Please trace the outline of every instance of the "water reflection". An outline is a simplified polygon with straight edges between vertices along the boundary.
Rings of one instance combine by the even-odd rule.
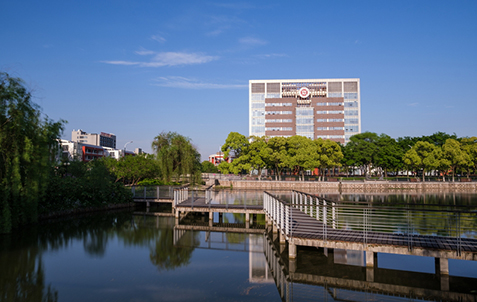
[[[211,225],[207,215],[190,216],[178,224],[173,217],[158,217],[146,215],[133,215],[129,212],[103,213],[87,217],[61,220],[36,226],[13,235],[0,235],[0,301],[96,301],[113,300],[136,301],[173,300],[210,300],[291,301],[323,300],[372,301],[379,300],[410,299],[461,301],[475,301],[477,297],[477,272],[470,278],[451,276],[441,276],[432,272],[414,272],[387,268],[383,265],[386,259],[377,258],[378,267],[370,270],[364,267],[364,252],[307,248],[299,248],[297,261],[289,261],[287,248],[258,226],[263,225],[263,216],[253,217],[247,229],[243,216],[230,214],[214,218]],[[217,231],[226,226],[234,228],[235,232]],[[391,254],[391,262],[397,260]]]

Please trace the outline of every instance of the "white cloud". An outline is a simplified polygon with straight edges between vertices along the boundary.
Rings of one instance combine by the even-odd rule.
[[[166,42],[166,39],[164,37],[157,35],[153,35],[152,34],[151,39],[156,41],[162,43]]]
[[[268,43],[267,41],[256,38],[250,37],[247,37],[239,39],[239,43],[243,45],[250,46],[264,45]]]
[[[413,107],[415,107],[419,105],[419,103],[417,102],[413,103],[409,103],[408,106]]]
[[[248,88],[248,84],[223,84],[202,82],[196,79],[189,78],[177,76],[170,76],[168,77],[160,77],[156,79],[156,86],[189,89],[241,89]]]
[[[199,53],[175,52],[157,52],[146,50],[140,50],[135,53],[142,56],[152,55],[151,60],[147,62],[131,61],[103,61],[103,63],[118,65],[135,65],[141,67],[152,67],[175,66],[180,65],[203,64],[220,58],[216,56],[210,56]]]
[[[270,54],[260,54],[255,56],[258,58],[264,58],[262,59],[270,58],[285,57],[288,55],[284,54],[276,53],[272,53]]]

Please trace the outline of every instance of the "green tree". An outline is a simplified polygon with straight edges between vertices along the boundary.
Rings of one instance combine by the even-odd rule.
[[[52,167],[58,150],[58,140],[63,129],[65,121],[53,122],[47,118],[42,119],[39,107],[32,102],[30,93],[20,79],[11,77],[3,71],[0,75],[0,196],[0,233],[10,232],[12,228],[37,220],[38,203],[45,195],[49,181],[49,171]]]
[[[436,150],[437,147],[432,144],[428,142],[418,141],[412,148],[405,153],[403,157],[403,161],[409,166],[416,170],[422,169],[422,181],[425,182],[425,172],[430,170],[435,169],[441,166],[441,162],[439,162],[439,154]]]
[[[288,139],[288,150],[287,155],[284,162],[285,166],[293,170],[300,175],[300,179],[304,181],[304,171],[308,170],[313,169],[319,166],[319,156],[317,146],[312,140],[308,138],[303,136],[299,136],[295,135]]]
[[[385,177],[389,170],[396,171],[403,167],[402,162],[402,157],[404,154],[396,141],[396,140],[385,134],[381,134],[377,141],[377,150],[374,162],[376,166],[382,168]]]
[[[468,162],[467,171],[467,175],[469,178],[469,174],[473,168],[475,174],[475,172],[477,163],[477,137],[467,137],[461,139],[461,142],[463,150],[465,150],[470,157],[470,161]]]
[[[201,172],[206,173],[218,173],[218,168],[212,163],[208,161],[203,161],[201,164]]]
[[[239,133],[235,132],[230,132],[226,140],[224,145],[222,146],[221,151],[224,152],[224,158],[228,158],[230,156],[234,156],[232,157],[238,158],[242,155],[242,151],[244,151],[249,145],[250,144],[247,138],[243,135]]]
[[[156,155],[156,158],[159,163],[159,165],[163,179],[169,183],[174,176],[179,181],[183,175],[189,175],[190,181],[194,182],[196,177],[200,177],[200,155],[189,139],[175,132],[163,132],[155,137],[152,143],[152,148]]]
[[[288,138],[284,137],[273,137],[268,140],[267,143],[268,150],[266,154],[266,158],[267,166],[274,169],[275,173],[275,180],[281,180],[281,173],[285,167],[285,163],[288,151],[287,148]]]
[[[116,176],[116,182],[121,181],[125,184],[137,185],[138,182],[147,178],[153,179],[160,176],[160,169],[157,161],[155,160],[153,155],[145,154],[134,155],[128,155],[117,160],[110,157],[101,158],[112,174]]]
[[[370,132],[365,132],[360,134],[354,135],[350,137],[350,141],[346,144],[344,154],[344,163],[348,166],[357,166],[361,167],[364,172],[366,178],[375,160],[378,149],[377,143],[379,139],[378,134]]]
[[[471,158],[466,151],[457,140],[449,138],[446,142],[442,145],[443,157],[449,161],[450,166],[452,170],[452,181],[455,182],[455,173],[458,168],[463,167],[467,167],[472,164]]]
[[[255,169],[258,173],[258,178],[261,179],[262,170],[266,167],[266,159],[268,154],[267,145],[265,137],[261,137],[251,136],[250,139],[251,141],[247,147],[242,150],[241,155],[238,159],[233,161],[232,164],[240,164],[239,168],[251,172]]]
[[[341,161],[343,158],[343,154],[340,145],[336,142],[329,140],[324,140],[320,138],[314,141],[317,146],[317,151],[319,154],[319,165],[316,167],[320,167],[321,173],[320,172],[321,177],[324,177],[324,172],[329,169],[341,166]]]

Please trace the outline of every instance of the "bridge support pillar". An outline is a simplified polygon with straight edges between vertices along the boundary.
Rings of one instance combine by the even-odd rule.
[[[374,268],[370,267],[367,267],[366,270],[366,281],[369,282],[374,282]]]
[[[445,275],[449,275],[448,259],[442,258],[435,258],[435,272],[436,274]]]
[[[297,263],[296,258],[289,258],[289,272],[291,273],[295,273],[296,271],[296,265],[297,267],[296,261]]]
[[[273,234],[277,234],[278,230],[275,224],[272,223],[272,232]]]
[[[245,213],[245,220],[246,222],[250,222],[250,213]]]
[[[283,246],[286,242],[286,238],[285,235],[280,232],[279,233],[279,242],[282,246],[283,243]]]
[[[213,212],[209,212],[209,222],[212,221],[213,223]]]
[[[366,259],[366,267],[374,267],[374,265],[375,253],[370,251],[365,251]]]
[[[297,257],[297,246],[290,240],[288,245],[289,255],[289,259],[296,259]]]

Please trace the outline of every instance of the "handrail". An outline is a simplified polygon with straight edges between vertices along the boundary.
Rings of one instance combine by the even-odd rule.
[[[371,234],[402,234],[410,250],[418,245],[419,240],[427,241],[430,237],[439,238],[444,238],[453,244],[453,249],[459,254],[465,246],[475,248],[476,242],[468,240],[467,237],[476,237],[476,231],[474,227],[475,211],[427,209],[409,207],[386,207],[369,205],[361,206],[339,203],[311,194],[300,192],[294,190],[292,194],[292,206],[323,223],[323,239],[326,241],[331,229],[345,229],[351,233],[361,232],[363,244],[367,244]]]
[[[180,187],[174,189],[174,195],[173,208],[174,208],[179,204],[184,201],[188,199],[189,187],[189,185],[184,185]]]
[[[453,210],[445,210],[450,212],[471,213],[477,213],[477,205],[454,205],[432,204],[427,204],[405,203],[386,203],[384,206],[380,203],[375,202],[359,201],[352,201],[334,200],[313,194],[308,193],[295,190],[292,190],[292,194],[295,193],[306,195],[313,198],[318,198],[325,201],[340,204],[360,204],[356,206],[352,205],[349,206],[357,207],[361,207],[378,206],[382,209],[387,208],[396,209],[395,206],[420,207],[444,207],[463,208],[476,209],[474,210],[465,211]],[[440,212],[444,210],[439,210],[425,209],[431,211],[438,211]],[[394,206],[389,205],[395,205]]]
[[[264,190],[264,198],[263,207],[265,212],[273,221],[277,227],[287,239],[291,237],[293,232],[292,227],[293,220],[291,208],[291,204]]]

